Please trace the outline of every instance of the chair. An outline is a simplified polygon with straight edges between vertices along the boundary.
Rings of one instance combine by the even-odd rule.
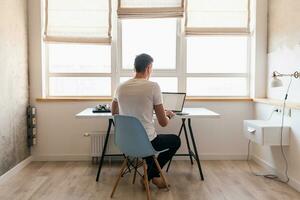
[[[114,116],[115,128],[115,143],[121,152],[125,155],[125,159],[120,170],[120,172],[114,186],[111,195],[111,199],[115,192],[119,182],[126,167],[128,163],[128,157],[141,158],[152,156],[158,169],[163,180],[166,185],[168,190],[169,190],[167,182],[165,177],[157,160],[155,155],[160,152],[155,151],[150,141],[149,140],[145,129],[141,123],[137,118],[131,116],[117,115]],[[144,159],[143,161],[144,179],[144,183],[147,194],[147,200],[151,199],[149,186],[147,174],[147,167],[146,162]],[[135,170],[133,181],[135,180],[136,172]]]

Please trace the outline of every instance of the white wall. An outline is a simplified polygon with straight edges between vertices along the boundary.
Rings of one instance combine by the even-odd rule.
[[[286,121],[291,120],[291,129],[290,144],[288,147],[284,147],[284,152],[285,150],[287,156],[289,168],[288,172],[290,179],[290,185],[300,191],[300,162],[299,158],[300,152],[300,125],[299,121],[300,117],[300,110],[296,110],[292,109],[291,117],[286,117]],[[254,144],[253,153],[252,151],[254,157],[257,161],[261,162],[274,169],[275,173],[285,180],[284,171],[285,167],[283,158],[281,152],[280,146],[272,146],[274,147],[266,146],[262,146]],[[262,104],[259,103],[255,105],[255,119],[267,119],[274,108],[274,107],[270,105]],[[282,115],[275,113],[271,120],[277,121],[279,125],[281,116]]]
[[[89,158],[90,146],[90,138],[83,137],[83,133],[91,131],[106,131],[108,122],[106,120],[86,119],[79,119],[75,118],[75,114],[87,107],[95,106],[97,102],[90,103],[82,102],[48,103],[34,103],[37,107],[38,113],[37,117],[38,121],[38,142],[37,146],[33,148],[33,155],[38,159],[46,160],[85,159]],[[220,119],[198,119],[192,121],[195,136],[200,154],[203,159],[244,159],[246,154],[246,141],[242,133],[242,123],[243,119],[252,119],[252,114],[253,106],[251,102],[237,103],[238,102],[227,103],[223,102],[215,103],[187,103],[191,107],[205,107],[215,111],[222,115]],[[176,133],[179,131],[180,121],[174,120],[167,128],[158,128],[159,132],[166,133]],[[183,143],[183,151],[186,149]],[[184,142],[184,137],[181,138]]]
[[[271,73],[275,70],[284,73],[292,73],[297,70],[300,71],[300,0],[271,0],[269,3],[269,38],[268,43],[269,43],[268,66],[268,98],[277,99],[283,99],[289,79],[287,78],[283,78],[284,83],[284,87],[280,88],[270,88]],[[292,114],[291,119],[292,123],[291,128],[291,143],[289,147],[285,149],[288,158],[289,166],[289,174],[291,178],[291,184],[300,191],[300,141],[300,110],[292,110]],[[276,169],[280,175],[283,171],[283,161],[279,147],[263,147],[256,145],[254,149],[254,156]],[[255,117],[259,119],[266,119],[272,110],[273,107],[265,104],[257,104],[255,107]],[[290,90],[289,101],[294,102],[300,102],[300,79],[296,80],[294,79]],[[280,124],[280,118],[276,119]]]
[[[42,71],[41,34],[40,5],[39,0],[29,0],[29,28],[30,36],[29,40],[30,46],[30,59],[31,103],[37,107],[37,129],[38,133],[37,140],[37,145],[31,150],[36,159],[50,160],[79,159],[84,159],[88,158],[89,152],[89,138],[83,137],[83,133],[87,131],[105,131],[107,127],[107,122],[102,120],[92,120],[76,119],[74,115],[87,107],[95,106],[98,102],[36,102],[36,98],[42,97]],[[245,119],[251,119],[253,115],[253,106],[251,102],[200,102],[198,103],[188,103],[187,106],[196,107],[206,107],[222,115],[220,119],[213,119],[197,120],[193,121],[194,132],[197,142],[201,157],[208,159],[240,159],[245,158],[247,147],[242,131],[242,121]],[[166,132],[178,132],[180,123],[173,121],[168,128],[159,131]]]

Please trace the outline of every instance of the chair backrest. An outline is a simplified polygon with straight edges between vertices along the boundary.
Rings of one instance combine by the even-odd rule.
[[[130,116],[120,115],[116,115],[115,117],[114,115],[115,129],[115,143],[121,152],[128,156],[137,157],[145,157],[155,155],[156,151],[153,148],[151,142],[150,142],[145,129],[141,123],[137,118]]]

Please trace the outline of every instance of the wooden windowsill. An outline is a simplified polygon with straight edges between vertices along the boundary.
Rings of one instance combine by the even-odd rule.
[[[220,101],[220,102],[224,101],[228,102],[239,101],[252,101],[252,98],[248,97],[197,97],[189,96],[191,97],[186,97],[186,100],[190,102],[207,101]]]
[[[45,98],[37,98],[36,101],[39,102],[71,102],[90,101],[106,102],[110,102],[112,101],[112,97],[49,97]],[[189,102],[201,102],[205,101],[224,102],[224,101],[228,102],[232,102],[237,101],[237,102],[244,101],[251,101],[253,100],[249,97],[186,97],[186,100]]]
[[[249,97],[188,97],[185,99],[189,102],[206,102],[204,101],[211,102],[250,102],[252,101],[256,103],[260,103],[277,106],[281,106],[283,105],[283,101],[282,100],[278,100],[265,98],[255,98],[253,99]],[[37,98],[36,101],[39,102],[74,102],[89,101],[106,102],[110,102],[112,101],[112,97],[49,97],[45,98]],[[300,109],[300,103],[291,102],[287,102],[286,106],[289,108],[296,109]]]
[[[279,100],[266,98],[256,98],[252,100],[257,103],[261,103],[275,106],[283,106],[283,100]],[[287,107],[293,109],[300,109],[300,103],[292,102],[287,101],[286,106]]]
[[[36,101],[39,102],[69,102],[86,101],[95,101],[108,102],[112,101],[112,97],[47,97],[43,98],[36,98]]]

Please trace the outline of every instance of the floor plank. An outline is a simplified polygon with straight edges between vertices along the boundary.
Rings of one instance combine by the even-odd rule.
[[[189,161],[174,161],[168,174],[167,177],[171,185],[170,191],[159,190],[153,185],[151,185],[151,192],[152,199],[175,200],[243,200],[300,200],[300,193],[285,184],[252,175],[245,161],[202,161],[205,178],[204,182],[200,180],[200,177],[196,166],[191,166]],[[95,177],[97,170],[97,165],[93,165],[89,162],[33,162],[25,168],[14,177],[0,185],[0,200],[89,200],[110,199],[110,193],[121,163],[116,161],[111,163],[106,163],[103,169],[99,183],[95,182]],[[147,198],[145,192],[137,180],[135,186],[131,183],[133,174],[123,177],[113,199],[131,200],[132,199],[138,200]],[[252,163],[255,170],[262,170],[258,165]]]

